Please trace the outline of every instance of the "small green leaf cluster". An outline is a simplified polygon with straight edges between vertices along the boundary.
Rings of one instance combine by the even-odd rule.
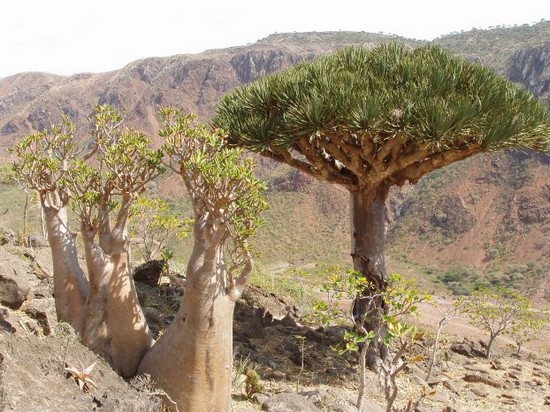
[[[388,304],[390,308],[389,312],[391,316],[396,317],[408,315],[416,316],[418,313],[418,303],[431,300],[432,299],[431,295],[421,291],[415,286],[415,282],[410,279],[404,279],[400,274],[392,274],[389,278],[390,287],[388,289],[384,297],[386,304]]]
[[[312,322],[327,326],[332,323],[337,322],[342,322],[347,323],[349,320],[349,313],[341,307],[342,302],[355,298],[355,296],[359,296],[368,285],[366,279],[362,276],[360,272],[350,269],[344,269],[339,266],[329,266],[318,275],[323,278],[328,278],[328,281],[323,283],[320,288],[320,292],[325,294],[326,298],[322,300],[314,300],[312,307],[312,311],[308,318]]]
[[[160,253],[161,260],[170,260],[161,258],[163,253],[168,253],[168,250],[164,247],[168,241],[174,237],[180,239],[188,237],[193,219],[181,219],[170,212],[170,203],[164,199],[158,198],[149,198],[145,196],[140,196],[135,200],[130,208],[129,221],[129,233],[131,238],[137,238],[133,242],[141,253],[143,258],[147,262],[156,257]]]
[[[365,295],[365,290],[372,288],[360,272],[353,270],[342,271],[339,267],[333,267],[328,269],[334,272],[327,283],[322,285],[321,291],[326,293],[326,299],[317,301],[313,304],[311,320],[319,323],[324,326],[337,322],[344,323],[350,327],[345,331],[342,346],[337,349],[340,353],[359,351],[363,344],[367,344],[374,339],[378,339],[385,345],[389,347],[393,342],[408,339],[412,342],[422,339],[422,333],[414,326],[402,319],[407,316],[415,316],[418,312],[418,303],[429,300],[431,296],[418,290],[412,280],[405,280],[398,274],[391,275],[388,280],[389,286],[386,291],[380,292],[379,296],[371,294]],[[367,299],[372,302],[381,297],[389,308],[388,313],[379,313],[380,318],[387,326],[387,333],[383,336],[377,336],[374,331],[366,329],[367,315],[362,319],[355,319],[350,311],[340,307],[344,299],[357,299]]]
[[[233,246],[228,248],[230,256],[237,265],[247,259],[251,251],[247,241],[263,223],[261,212],[268,208],[261,195],[266,186],[253,175],[254,160],[245,157],[241,149],[227,147],[227,135],[220,129],[212,129],[208,124],[195,122],[195,116],[174,108],[166,107],[161,110],[162,128],[158,134],[165,139],[164,151],[168,154],[171,168],[181,176],[192,198],[195,212],[195,222],[205,218],[212,227],[219,229],[222,238],[227,238]]]
[[[351,330],[344,331],[342,346],[333,348],[341,355],[347,352],[359,352],[361,347],[363,344],[367,345],[375,336],[374,331],[370,331],[365,334],[357,333]]]
[[[538,338],[542,330],[549,327],[550,317],[550,309],[546,308],[537,310],[533,308],[530,310],[522,313],[518,322],[510,329],[510,334],[515,340],[517,348],[517,353],[519,354],[523,346],[527,343]]]
[[[423,332],[403,318],[416,315],[418,311],[418,303],[431,299],[430,295],[421,292],[415,287],[413,282],[403,279],[398,273],[389,277],[387,290],[378,292],[369,284],[359,272],[351,270],[343,271],[338,268],[333,268],[334,273],[330,279],[321,289],[327,294],[326,300],[318,302],[314,305],[312,318],[326,326],[333,322],[342,322],[347,326],[340,344],[333,348],[341,355],[347,352],[357,353],[360,379],[357,406],[361,411],[367,382],[365,376],[367,353],[370,344],[384,345],[389,355],[379,365],[384,384],[384,392],[387,404],[387,410],[392,410],[399,390],[396,381],[397,377],[407,366],[423,359],[424,355],[416,353],[413,349],[415,343],[423,340]],[[368,299],[366,314],[361,318],[354,317],[350,310],[345,310],[339,306],[342,299]],[[373,316],[379,316],[378,322],[383,323],[386,327],[369,330],[368,325]],[[370,311],[369,308],[376,308],[376,304],[381,299],[389,309],[385,311]],[[409,405],[419,403],[410,400]]]
[[[455,302],[462,312],[469,317],[469,322],[490,334],[486,350],[486,357],[490,357],[492,345],[496,337],[502,334],[513,336],[516,340],[519,350],[523,344],[535,338],[542,329],[548,326],[549,314],[548,310],[537,310],[533,308],[529,299],[519,293],[507,288],[498,288],[490,289],[483,287],[470,293],[469,297],[460,297]]]
[[[26,185],[31,188],[37,190],[43,199],[48,194],[57,190],[63,203],[55,207],[64,206],[68,200],[67,190],[62,183],[68,172],[71,164],[77,156],[79,149],[75,141],[75,124],[65,115],[59,125],[52,125],[48,128],[36,133],[25,136],[15,145],[8,149],[15,157],[12,167],[13,172],[16,177],[25,181]]]
[[[149,147],[150,139],[136,130],[123,126],[123,117],[112,106],[95,106],[89,119],[91,140],[87,153],[74,160],[67,173],[61,181],[71,192],[72,209],[79,215],[83,225],[94,231],[98,229],[98,225],[107,223],[109,214],[117,208],[121,222],[126,221],[129,206],[145,188],[146,184],[165,171],[162,164],[162,150],[154,150]]]

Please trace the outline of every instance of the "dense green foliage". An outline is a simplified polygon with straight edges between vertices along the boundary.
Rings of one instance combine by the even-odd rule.
[[[234,266],[239,267],[251,257],[252,252],[247,240],[254,235],[263,222],[262,212],[268,207],[261,194],[266,186],[253,175],[254,160],[244,157],[241,149],[230,148],[226,146],[226,136],[221,129],[212,130],[208,125],[196,122],[195,117],[180,110],[168,107],[161,109],[162,128],[158,133],[167,140],[163,148],[170,160],[170,167],[182,177],[192,199],[195,215],[195,226],[200,219],[213,224],[216,228],[223,227],[223,243],[227,242],[227,251]]]
[[[91,130],[93,141],[91,151],[75,161],[63,182],[69,187],[72,193],[72,209],[80,217],[82,224],[95,231],[110,220],[108,215],[118,207],[116,221],[125,226],[131,204],[146,189],[146,184],[158,177],[164,170],[162,163],[163,151],[149,148],[150,139],[146,135],[132,128],[122,127],[123,116],[110,106],[96,106],[90,116]]]
[[[375,153],[390,139],[399,139],[408,149],[401,155],[421,151],[437,152],[479,143],[485,151],[515,146],[543,149],[549,148],[550,116],[549,110],[522,88],[507,81],[489,69],[452,56],[438,47],[430,46],[409,50],[399,44],[386,44],[370,50],[359,47],[344,48],[331,55],[297,66],[281,73],[265,77],[247,86],[237,89],[223,98],[218,107],[214,123],[228,131],[232,142],[245,145],[259,152],[283,152],[289,149],[296,149],[308,156],[297,144],[299,139],[307,139],[313,148],[322,147],[329,135],[340,134],[342,142],[338,149],[345,154],[357,150]],[[347,166],[345,155],[338,156],[326,145],[326,152]],[[363,160],[366,171],[375,166],[365,153]],[[352,138],[343,138],[351,132]],[[319,148],[316,155],[323,156]]]
[[[75,131],[75,125],[68,117],[64,117],[59,125],[53,125],[49,128],[37,133],[30,134],[24,137],[15,145],[9,148],[10,152],[15,155],[17,159],[12,165],[13,174],[23,180],[25,185],[37,191],[42,199],[49,193],[57,192],[64,205],[68,200],[68,192],[63,183],[71,166],[78,154],[79,149],[74,139]]]

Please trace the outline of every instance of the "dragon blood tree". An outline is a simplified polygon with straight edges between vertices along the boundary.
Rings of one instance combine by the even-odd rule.
[[[427,173],[475,154],[509,148],[549,149],[550,117],[548,107],[537,101],[529,92],[497,75],[489,69],[453,56],[437,47],[429,46],[410,50],[399,44],[391,43],[374,48],[346,47],[334,53],[263,78],[230,92],[220,101],[212,124],[227,130],[231,144],[246,147],[267,157],[290,165],[316,178],[344,186],[349,190],[351,209],[351,254],[355,270],[362,273],[371,286],[365,293],[375,296],[388,287],[385,260],[385,202],[391,187],[416,182]],[[375,308],[369,328],[377,332],[379,338],[383,337],[385,328],[378,315],[387,310],[385,303],[380,299]],[[367,362],[374,368],[384,351],[379,339],[372,339]],[[356,298],[355,312],[363,317],[365,313],[364,299]]]

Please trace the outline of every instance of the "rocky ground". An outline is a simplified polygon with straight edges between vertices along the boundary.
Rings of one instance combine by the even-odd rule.
[[[0,251],[0,410],[13,411],[154,411],[160,408],[149,382],[142,378],[127,382],[118,377],[102,359],[81,345],[69,327],[56,323],[51,294],[51,265],[48,248],[36,243],[33,248],[23,249],[5,244]],[[264,290],[251,286],[237,306],[235,317],[235,342],[236,372],[234,387],[234,411],[353,411],[357,390],[357,363],[353,355],[339,356],[332,348],[342,337],[342,329],[337,327],[321,330],[304,326],[297,309]],[[410,400],[425,395],[417,411],[516,411],[522,409],[534,411],[550,410],[550,357],[546,338],[540,340],[521,356],[512,356],[505,340],[499,341],[493,361],[479,357],[481,347],[477,342],[483,335],[464,322],[454,322],[447,328],[436,372],[426,383],[427,360],[410,367],[399,379],[400,394],[397,403],[402,407]],[[154,333],[161,331],[170,321],[181,298],[176,278],[168,289],[160,291],[151,285],[146,276],[138,282],[139,294]],[[366,411],[385,411],[383,390],[378,376],[369,373]],[[66,362],[80,370],[94,364],[89,390],[81,390],[73,377],[65,368]],[[420,323],[430,337],[437,319],[437,312],[430,306],[424,306]]]

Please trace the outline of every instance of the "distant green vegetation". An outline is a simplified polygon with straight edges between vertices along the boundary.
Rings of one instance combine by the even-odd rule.
[[[471,266],[462,267],[458,266],[446,270],[442,270],[432,267],[423,269],[424,273],[432,277],[432,282],[442,284],[454,295],[468,295],[473,291],[481,288],[504,287],[532,295],[534,286],[538,284],[550,269],[550,266],[539,266],[534,262],[528,262],[505,265],[497,265],[489,267],[486,271],[481,271]]]
[[[443,36],[433,41],[433,43],[437,44],[454,53],[472,59],[477,59],[486,65],[493,67],[499,72],[504,72],[506,65],[511,54],[518,50],[547,44],[550,37],[550,21],[543,21],[533,25],[529,25],[525,24],[520,26],[508,27],[499,26],[485,30],[475,29],[459,33],[455,33]]]
[[[40,233],[41,229],[39,208],[36,196],[32,191],[27,192],[20,187],[16,182],[10,181],[0,182],[0,229],[4,229],[11,230],[18,239],[25,237],[33,233]]]
[[[324,216],[320,207],[322,202],[310,202],[312,196],[302,193],[269,192],[266,196],[270,209],[265,213],[266,225],[258,234],[257,238],[253,239],[252,243],[261,253],[260,260],[266,263],[289,262],[294,265],[323,262],[334,263],[340,263],[348,260],[349,253],[346,249],[346,243],[349,239],[346,215],[346,210],[338,212],[331,216]]]
[[[390,41],[399,41],[411,46],[418,46],[428,43],[425,41],[415,40],[391,34],[350,31],[331,31],[327,32],[308,32],[278,33],[272,34],[258,41],[257,44],[283,45],[287,47],[291,46],[295,46],[302,49],[306,46],[310,47],[327,49],[327,47],[332,47],[345,45],[364,44],[379,44]]]
[[[276,272],[257,265],[252,275],[250,282],[255,285],[285,300],[286,304],[293,305],[299,310],[303,312],[307,311],[318,297],[318,291],[327,278],[318,273],[318,267],[313,272],[291,267]]]

